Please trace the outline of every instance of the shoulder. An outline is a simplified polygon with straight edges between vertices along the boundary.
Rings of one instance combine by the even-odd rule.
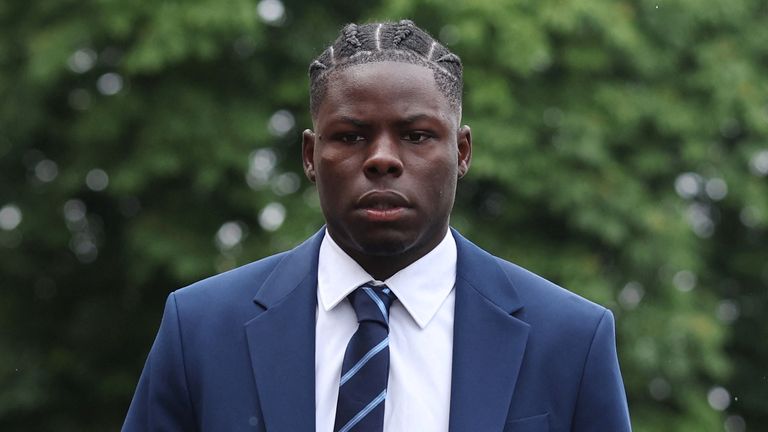
[[[534,318],[531,314],[538,316],[545,315],[550,319],[552,314],[556,314],[559,318],[567,320],[580,319],[590,317],[599,320],[606,311],[606,308],[591,301],[536,274],[515,264],[498,257],[494,257],[496,261],[509,280],[512,287],[516,291],[530,318]]]
[[[254,297],[263,284],[289,252],[283,252],[250,263],[217,275],[207,278],[172,292],[179,309],[206,311],[218,311],[238,306],[250,306]]]
[[[570,291],[534,273],[506,260],[493,255],[465,238],[454,230],[458,253],[457,276],[468,282],[487,298],[504,310],[511,312],[518,318],[531,324],[541,321],[556,322],[560,324],[581,323],[585,320],[590,321],[594,328],[606,312],[605,308]]]
[[[607,355],[599,355],[598,363],[604,362],[615,363],[615,325],[612,311],[517,265],[500,258],[495,258],[498,264],[509,280],[509,289],[514,290],[520,301],[521,308],[514,312],[513,316],[529,325],[528,353],[549,371],[557,369],[572,371],[575,366],[585,367],[590,352],[596,353],[606,351]]]

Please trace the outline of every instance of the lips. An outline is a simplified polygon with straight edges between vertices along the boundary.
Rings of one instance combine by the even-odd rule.
[[[397,191],[386,190],[386,191],[373,190],[365,193],[358,199],[357,208],[362,211],[365,218],[374,222],[390,222],[395,221],[401,218],[410,206],[410,203],[406,197]]]
[[[372,190],[364,194],[358,199],[357,206],[358,208],[367,209],[388,209],[402,207],[410,207],[410,204],[407,198],[399,192],[390,190]]]

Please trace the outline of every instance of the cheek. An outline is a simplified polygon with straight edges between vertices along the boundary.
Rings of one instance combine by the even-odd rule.
[[[424,167],[425,175],[422,182],[425,186],[425,190],[428,188],[433,197],[442,201],[449,200],[453,201],[458,175],[458,169],[454,161],[446,158],[439,161],[434,161],[427,163]]]
[[[356,162],[354,157],[350,155],[339,157],[338,151],[335,155],[328,152],[324,152],[317,155],[315,168],[316,176],[316,185],[322,203],[326,203],[326,207],[331,211],[339,208],[344,202],[349,200],[357,183],[355,178],[359,175],[359,162]]]
[[[315,168],[319,183],[321,182],[337,183],[339,178],[344,177],[349,168],[347,167],[348,161],[343,158],[337,157],[328,154],[328,152],[324,152],[324,153],[317,155]]]
[[[329,145],[315,152],[315,157],[316,163],[325,171],[334,173],[340,175],[347,175],[351,173],[356,172],[361,163],[361,152],[353,148],[341,146]]]

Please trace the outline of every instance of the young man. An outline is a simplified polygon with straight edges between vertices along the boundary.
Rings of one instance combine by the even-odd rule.
[[[462,69],[460,59],[409,21],[346,26],[337,40],[310,66],[312,129],[304,132],[302,154],[305,173],[317,186],[327,227],[298,247],[171,293],[158,335],[150,353],[125,423],[124,431],[419,431],[485,432],[492,431],[624,432],[630,430],[626,401],[615,350],[612,313],[510,263],[490,255],[448,228],[457,182],[469,169],[472,147],[470,128],[461,125]]]

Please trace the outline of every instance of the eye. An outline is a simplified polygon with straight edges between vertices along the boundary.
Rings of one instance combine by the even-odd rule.
[[[358,142],[365,141],[365,137],[359,134],[351,133],[345,133],[347,134],[342,134],[338,136],[338,139],[343,142],[348,143],[354,143]]]
[[[421,143],[433,137],[433,135],[423,131],[412,131],[406,133],[402,135],[401,139],[414,143]]]

